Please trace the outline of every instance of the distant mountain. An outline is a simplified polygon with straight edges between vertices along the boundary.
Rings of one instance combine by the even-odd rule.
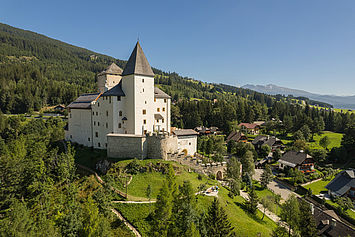
[[[355,96],[342,96],[326,95],[322,95],[314,93],[307,92],[307,91],[288,88],[275,85],[271,84],[265,85],[252,85],[248,84],[241,87],[247,89],[248,89],[267,94],[274,95],[278,94],[285,95],[291,95],[295,97],[306,97],[312,100],[314,100],[330,104],[334,106],[335,108],[348,109],[355,109]]]

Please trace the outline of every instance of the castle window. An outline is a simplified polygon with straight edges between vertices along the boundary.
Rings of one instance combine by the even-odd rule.
[[[146,124],[146,120],[144,118],[143,123],[144,124]]]
[[[95,112],[93,112],[93,115],[95,115]]]
[[[88,141],[90,141],[90,138],[88,138]]]
[[[98,143],[98,147],[100,147],[100,143]]]
[[[127,131],[125,131],[125,134],[127,134]]]
[[[98,108],[99,106],[99,101],[98,103]]]
[[[162,119],[162,123],[164,123],[164,119]]]
[[[119,111],[119,116],[122,116],[122,111]]]
[[[121,101],[121,97],[119,95],[117,98],[117,101]]]
[[[144,92],[144,87],[142,91]]]
[[[147,104],[147,101],[145,101],[145,104]]]
[[[70,138],[72,138],[72,135],[70,135]]]
[[[191,142],[189,142],[189,145],[191,145]]]
[[[95,132],[95,137],[98,137],[98,132]]]
[[[111,97],[109,97],[109,103],[111,103]]]
[[[96,125],[96,121],[94,121],[94,127]]]
[[[148,133],[147,132],[147,130],[144,130],[144,134]]]
[[[143,116],[144,115],[146,114],[146,110],[144,108],[142,112],[143,112]]]
[[[108,116],[108,111],[106,111],[106,116]]]
[[[165,110],[164,106],[162,109],[163,113]]]
[[[100,123],[98,121],[98,126],[100,126]]]
[[[168,100],[164,99],[164,103],[168,102],[166,101]]]
[[[105,143],[105,147],[107,147],[107,143]]]
[[[142,79],[142,83],[144,83],[144,79]]]
[[[98,116],[98,112],[96,112],[96,116]]]
[[[160,108],[157,108],[157,112],[160,112]]]
[[[121,128],[122,126],[120,122],[118,125],[118,128]]]
[[[159,119],[155,120],[158,122],[156,123],[159,123]]]
[[[108,128],[108,123],[106,123],[106,128]]]

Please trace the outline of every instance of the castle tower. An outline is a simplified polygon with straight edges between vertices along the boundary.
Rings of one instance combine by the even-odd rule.
[[[98,91],[101,93],[103,93],[110,89],[119,83],[122,77],[121,75],[123,70],[118,66],[114,63],[113,63],[109,66],[105,69],[105,70],[98,74],[98,82],[97,80],[98,87]]]
[[[155,108],[154,101],[154,74],[138,41],[122,73],[122,88],[126,95],[126,105],[125,105],[127,117],[126,128],[129,134],[134,134],[139,135],[154,131],[154,112]]]

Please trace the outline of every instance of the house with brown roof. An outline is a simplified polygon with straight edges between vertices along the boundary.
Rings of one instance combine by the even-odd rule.
[[[234,131],[232,132],[227,136],[226,140],[227,144],[230,140],[234,140],[236,142],[247,142],[248,140],[247,136],[243,133],[238,131]]]
[[[283,170],[289,168],[295,168],[299,170],[304,173],[310,173],[315,171],[314,168],[315,160],[309,155],[303,151],[289,151],[285,153],[284,153],[282,157],[278,160],[279,164],[279,169]]]
[[[260,125],[252,123],[241,123],[237,126],[239,126],[242,132],[248,134],[255,135],[259,134],[260,126]]]

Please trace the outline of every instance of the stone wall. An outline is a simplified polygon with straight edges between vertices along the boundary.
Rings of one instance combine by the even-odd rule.
[[[176,136],[170,136],[166,134],[154,134],[152,135],[147,135],[147,157],[149,158],[158,159],[162,159],[166,160],[168,155],[169,154],[176,153],[178,150],[178,140]]]
[[[120,159],[128,158],[132,158],[143,159],[147,157],[147,146],[146,137],[141,135],[121,134],[108,134],[107,137],[108,144],[107,149],[107,156],[111,158],[122,158]]]
[[[107,156],[111,158],[132,158],[143,159],[147,158],[156,159],[162,159],[166,160],[169,154],[178,153],[178,140],[176,136],[170,136],[166,134],[147,134],[147,136],[143,135],[121,134],[107,134]]]

